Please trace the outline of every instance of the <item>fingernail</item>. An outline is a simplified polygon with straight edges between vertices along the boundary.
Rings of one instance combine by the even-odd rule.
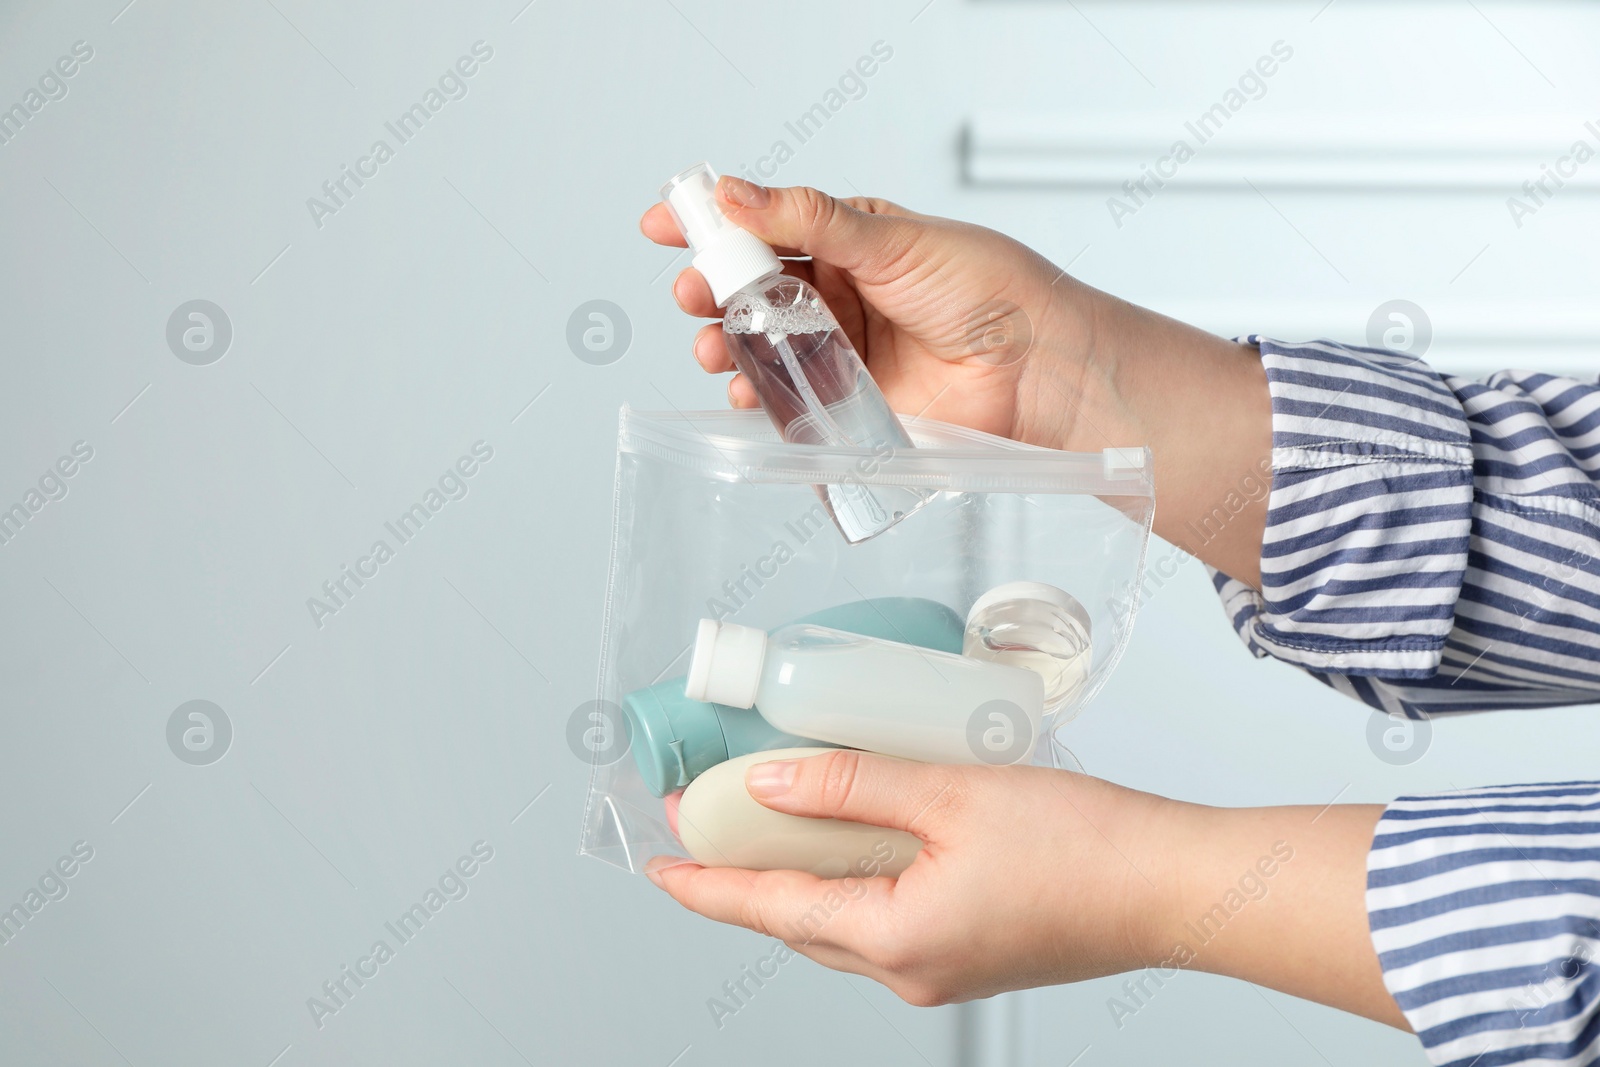
[[[644,868],[644,872],[653,882],[660,885],[660,873],[672,867],[688,864],[694,861],[675,856],[664,855],[655,857],[648,861]]]
[[[753,797],[776,797],[788,793],[791,789],[797,773],[797,763],[793,761],[776,761],[757,764],[747,772],[746,782],[747,790]]]
[[[721,180],[723,193],[727,198],[735,203],[748,208],[757,209],[764,208],[769,200],[769,192],[765,187],[734,176],[723,176]]]

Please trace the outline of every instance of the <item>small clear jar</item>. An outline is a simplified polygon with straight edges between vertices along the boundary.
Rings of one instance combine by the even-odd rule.
[[[1042,677],[1045,686],[1044,715],[1073,709],[1089,678],[1092,661],[1091,622],[1081,603],[1065,591],[1044,583],[1020,581],[1000,585],[979,596],[968,613],[963,643],[963,655],[1032,670]]]

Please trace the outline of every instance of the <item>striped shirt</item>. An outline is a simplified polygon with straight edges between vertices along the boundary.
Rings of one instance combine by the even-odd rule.
[[[1260,592],[1213,570],[1213,582],[1238,633],[1253,653],[1294,664],[1335,689],[1397,719],[1496,709],[1600,702],[1600,384],[1524,371],[1505,371],[1481,382],[1441,374],[1410,356],[1325,342],[1290,345],[1252,336],[1267,370],[1273,413],[1273,474],[1263,546]],[[1372,937],[1390,990],[1434,1063],[1461,1066],[1600,1063],[1600,787],[1600,781],[1483,788],[1397,800],[1384,812],[1369,855],[1367,903]]]

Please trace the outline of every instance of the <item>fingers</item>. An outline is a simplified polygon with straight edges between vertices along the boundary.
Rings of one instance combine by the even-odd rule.
[[[692,346],[692,352],[697,363],[708,373],[723,373],[734,369],[734,364],[720,323],[715,322],[705,325],[696,333]]]
[[[823,879],[800,871],[752,871],[733,868],[708,868],[674,859],[663,859],[646,866],[647,875],[682,905],[706,917],[795,943],[839,945],[855,937],[864,912],[886,904],[893,891],[892,880],[880,878]]]
[[[663,202],[657,202],[644,212],[639,223],[641,232],[650,240],[661,245],[683,248],[687,243]]]
[[[723,373],[736,369],[720,324],[713,322],[703,327],[697,333],[692,346],[693,355],[699,365],[709,373]],[[728,382],[728,401],[733,408],[752,408],[758,406],[759,400],[752,384],[746,376],[738,373]]]
[[[699,271],[691,267],[684,270],[678,275],[673,285],[673,297],[685,313],[695,317],[706,318],[720,318],[724,312],[716,305],[709,285]]]
[[[674,281],[673,294],[681,309],[692,316],[704,318],[721,318],[725,312],[715,304],[709,285],[697,269],[691,267],[683,270]],[[806,261],[790,261],[784,263],[784,274],[815,285],[815,279],[812,262]]]
[[[907,831],[929,843],[948,836],[948,822],[955,804],[967,791],[966,777],[958,768],[918,763],[849,750],[842,750],[801,759],[754,764],[746,773],[746,787],[753,798],[771,809],[802,816],[836,818]]]
[[[915,936],[906,935],[904,917],[895,915],[895,881],[885,878],[822,879],[796,871],[752,871],[729,868],[709,868],[673,857],[660,857],[645,867],[650,878],[683,906],[709,918],[782,940],[788,949],[833,969],[863,975],[883,984],[910,1003],[927,1006],[950,1002],[951,996],[916,975],[920,953]]]
[[[730,405],[737,409],[744,409],[753,408],[759,406],[759,400],[754,387],[744,375],[740,374],[736,376],[730,381],[728,389],[728,397]]]
[[[866,282],[888,281],[894,266],[910,249],[917,229],[914,217],[886,202],[858,200],[867,210],[808,187],[766,188],[735,177],[723,176],[716,187],[719,200],[731,220],[775,247],[789,247],[845,270]]]
[[[665,246],[683,248],[687,246],[686,241],[671,216],[664,203],[658,203],[646,210],[640,220],[640,230],[648,238],[655,243]],[[787,257],[798,256],[804,254],[793,248],[780,245],[773,250],[780,256]]]

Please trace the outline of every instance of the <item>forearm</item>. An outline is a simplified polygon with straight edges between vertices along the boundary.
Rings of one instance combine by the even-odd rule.
[[[1229,809],[1183,805],[1164,831],[1174,842],[1165,917],[1153,947],[1163,963],[1235,977],[1402,1028],[1407,1024],[1385,985],[1369,932],[1366,905],[1366,858],[1382,805],[1307,806]]]
[[[1154,478],[1159,495],[1154,532],[1205,562],[1252,585],[1259,585],[1260,554],[1271,474],[1272,411],[1265,373],[1255,351],[1064,278],[1057,287],[1055,329],[1068,339],[1067,347],[1086,354],[1071,366],[1042,372],[1072,374],[1071,387],[1034,389],[1039,403],[1065,403],[1062,397],[1074,397],[1076,410],[1060,414],[1057,448],[1093,451],[1107,447],[1148,445],[1154,457]]]
[[[1160,918],[1154,923],[1147,963],[1153,967],[1185,967],[1236,977],[1406,1029],[1405,1019],[1387,990],[1367,925],[1366,860],[1381,805],[1228,809],[1174,803],[1170,818],[1148,828],[1164,842],[1155,852],[1170,857]],[[1153,453],[1159,496],[1155,532],[1231,576],[1258,587],[1271,467],[1273,416],[1266,372],[1256,351],[1075,283],[1060,294],[1063,335],[1089,357],[1076,372],[1070,388],[1040,391],[1075,397],[1077,409],[1065,414],[1057,447],[1078,450],[1146,444]]]

